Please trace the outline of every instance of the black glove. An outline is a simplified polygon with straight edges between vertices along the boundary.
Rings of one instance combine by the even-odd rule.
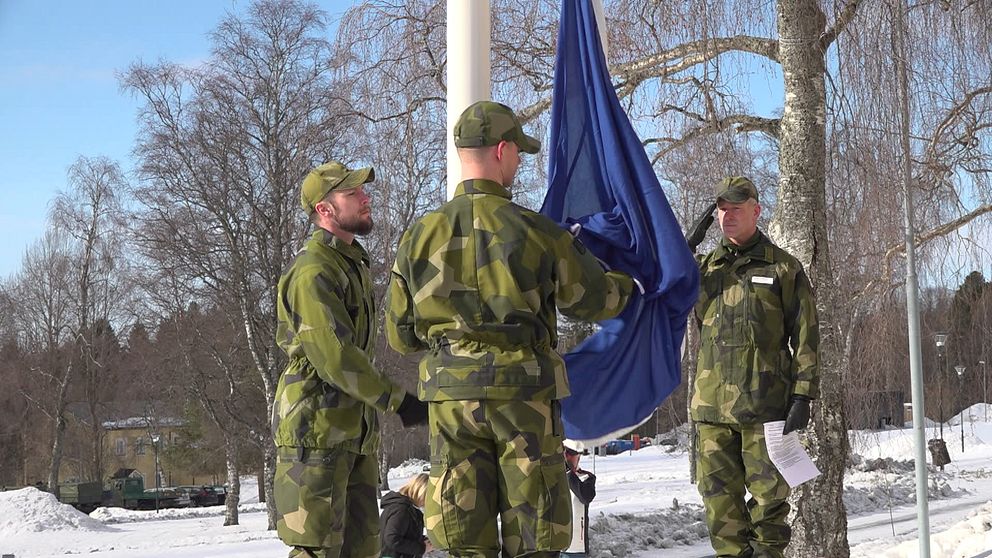
[[[698,246],[705,237],[707,231],[714,221],[713,213],[716,208],[716,203],[711,203],[699,217],[691,231],[686,237],[687,244],[694,254]]]
[[[783,436],[791,432],[804,429],[808,426],[811,412],[810,405],[810,398],[802,395],[793,395],[790,401],[790,405],[787,414],[783,431]]]
[[[415,396],[407,392],[396,412],[399,416],[404,427],[409,427],[422,424],[427,421],[428,413],[428,408],[427,404],[421,401]]]

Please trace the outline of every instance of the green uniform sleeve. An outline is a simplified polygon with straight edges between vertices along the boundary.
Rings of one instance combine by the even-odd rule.
[[[629,299],[633,289],[633,280],[627,275],[617,271],[606,271],[600,263],[581,243],[566,231],[562,231],[556,242],[556,268],[557,276],[556,301],[558,309],[566,316],[573,319],[588,321],[598,321],[613,318],[623,310]]]
[[[343,293],[339,292],[340,286],[330,278],[319,273],[313,280],[296,280],[292,307],[298,315],[297,340],[320,378],[335,386],[354,398],[372,406],[382,412],[395,412],[404,398],[405,390],[382,376],[373,366],[367,354],[356,345],[355,333],[356,327],[343,301]]]
[[[411,294],[405,280],[394,266],[387,296],[387,310],[386,329],[388,342],[393,349],[402,354],[406,354],[427,349],[427,345],[416,336],[415,327],[414,307]]]
[[[793,394],[816,398],[819,394],[819,378],[818,369],[819,337],[818,322],[814,297],[809,280],[800,265],[792,281],[793,293],[783,292],[783,299],[785,303],[786,332],[789,336],[789,342],[793,351],[792,372],[794,383]]]

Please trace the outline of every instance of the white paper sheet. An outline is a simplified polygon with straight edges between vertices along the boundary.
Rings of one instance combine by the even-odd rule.
[[[821,474],[800,442],[797,432],[792,432],[785,436],[781,435],[784,428],[784,421],[764,422],[764,431],[767,450],[771,460],[782,475],[790,487],[795,487]]]

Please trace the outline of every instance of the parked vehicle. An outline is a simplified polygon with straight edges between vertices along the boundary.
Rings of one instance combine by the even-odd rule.
[[[63,503],[71,505],[84,513],[89,513],[102,505],[104,496],[103,484],[98,481],[90,482],[62,483],[59,486],[59,500]]]
[[[191,502],[190,496],[171,488],[145,489],[143,479],[139,476],[129,476],[125,477],[111,478],[106,486],[97,481],[75,482],[62,483],[59,485],[58,498],[60,502],[71,505],[87,514],[100,506],[111,507],[122,507],[130,509],[152,509],[189,506]]]
[[[636,448],[633,440],[616,439],[608,441],[604,445],[604,453],[607,455],[613,455],[633,450]]]
[[[130,509],[152,509],[189,506],[189,500],[184,498],[174,488],[144,489],[144,479],[139,476],[129,476],[122,478],[110,478],[110,485],[111,497],[108,505],[122,507]]]
[[[227,494],[226,487],[221,485],[216,485],[212,487],[216,493],[218,497],[218,505],[224,505],[226,502],[226,496]]]
[[[203,485],[199,486],[192,485],[178,486],[177,491],[187,496],[191,505],[196,507],[205,506],[211,506],[218,505],[222,502],[220,493],[218,494],[216,487]]]

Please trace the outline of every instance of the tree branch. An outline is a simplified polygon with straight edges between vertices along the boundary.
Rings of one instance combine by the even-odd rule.
[[[822,34],[818,42],[821,51],[825,52],[854,18],[860,5],[860,0],[852,0],[841,9],[837,16],[833,25]]]
[[[652,143],[670,142],[667,146],[659,150],[652,158],[652,164],[656,163],[668,153],[704,135],[725,130],[733,126],[737,133],[760,132],[778,140],[779,135],[780,119],[772,119],[740,114],[736,114],[717,119],[704,120],[696,114],[694,118],[705,121],[706,123],[690,130],[680,138],[664,137],[646,139],[642,143],[646,146]]]
[[[939,225],[925,232],[919,234],[914,238],[917,248],[935,239],[946,235],[979,217],[992,212],[992,204],[983,204],[974,210],[954,220]],[[899,243],[888,248],[883,258],[884,275],[869,282],[865,286],[856,296],[861,296],[882,285],[891,285],[891,261],[899,255],[904,253],[906,248],[905,243]]]

